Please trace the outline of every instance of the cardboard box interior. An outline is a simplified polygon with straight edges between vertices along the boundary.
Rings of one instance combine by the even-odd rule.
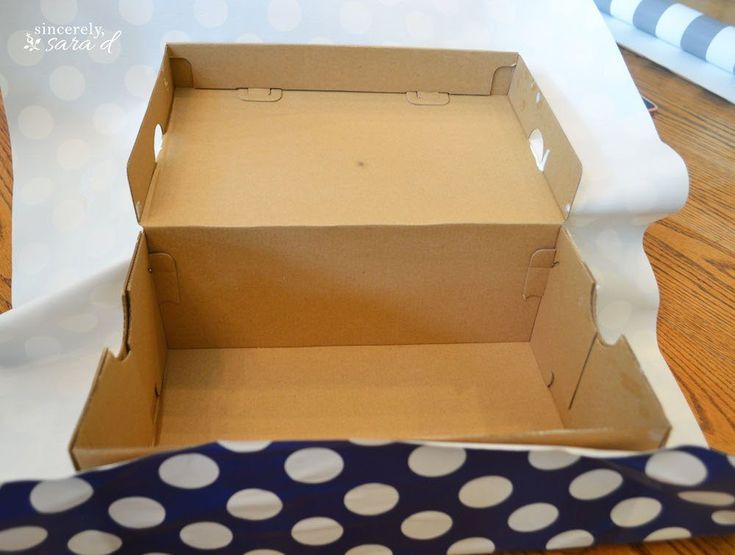
[[[625,339],[606,346],[599,338],[593,314],[595,284],[563,224],[580,178],[580,164],[523,61],[514,53],[336,47],[170,44],[129,162],[129,180],[138,218],[143,228],[125,288],[126,332],[121,354],[105,353],[70,449],[77,465],[84,468],[156,450],[217,440],[377,438],[561,444],[633,449],[655,448],[664,442],[669,426]],[[165,132],[161,153],[154,153],[153,138],[156,124]]]

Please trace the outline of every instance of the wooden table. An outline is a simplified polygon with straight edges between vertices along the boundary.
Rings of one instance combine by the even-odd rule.
[[[624,57],[639,88],[659,105],[656,124],[662,139],[680,153],[689,167],[691,186],[689,201],[681,212],[651,226],[646,236],[645,247],[654,269],[661,292],[658,332],[660,346],[713,448],[735,453],[735,107],[652,63],[629,52],[624,52]],[[690,555],[735,554],[735,535],[681,541],[627,546],[597,547],[575,552],[595,555],[668,554]],[[0,311],[10,303],[10,249],[9,244],[11,187],[9,162],[1,162],[0,167]],[[9,145],[0,122],[0,159],[9,161]],[[4,120],[0,101],[0,120]]]

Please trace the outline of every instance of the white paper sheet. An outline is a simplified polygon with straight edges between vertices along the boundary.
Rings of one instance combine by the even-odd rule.
[[[15,0],[4,3],[0,27],[0,81],[8,110],[16,174],[14,212],[14,300],[17,308],[0,317],[0,447],[13,453],[0,453],[0,480],[66,475],[72,468],[66,450],[77,416],[82,409],[103,344],[118,346],[121,330],[119,293],[137,230],[125,179],[125,162],[166,40],[302,42],[477,48],[521,51],[582,161],[584,172],[569,224],[599,284],[597,314],[605,339],[613,341],[624,331],[674,426],[669,444],[704,444],[702,433],[657,347],[655,327],[659,293],[641,245],[646,224],[684,205],[688,179],[682,160],[660,140],[598,10],[591,0],[389,1],[302,2],[291,0],[247,3],[221,0],[189,3],[149,0],[34,2]],[[24,52],[25,32],[44,22],[81,25],[88,22],[123,32],[112,54],[69,52]]]

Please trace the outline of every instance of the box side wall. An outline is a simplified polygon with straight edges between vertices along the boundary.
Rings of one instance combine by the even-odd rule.
[[[669,427],[661,406],[640,368],[639,364],[624,338],[614,345],[606,345],[600,340],[594,314],[595,298],[595,283],[568,231],[564,227],[559,235],[554,266],[550,271],[531,337],[531,345],[542,373],[547,376],[551,392],[565,426],[571,429],[608,428],[628,435],[631,448],[656,448],[665,440]]]
[[[141,220],[148,192],[156,166],[156,156],[154,144],[155,130],[158,125],[164,134],[167,130],[169,117],[173,100],[174,85],[170,62],[166,51],[142,121],[128,160],[127,171],[130,190],[137,219]]]
[[[167,347],[154,286],[149,270],[147,247],[144,236],[140,235],[125,290],[124,301],[126,327],[122,351],[117,358],[108,350],[103,356],[86,405],[81,416],[71,445],[72,455],[80,465],[85,450],[107,447],[123,450],[153,445],[155,441],[157,404],[161,390],[167,351]]]
[[[582,174],[582,166],[563,130],[523,59],[519,57],[508,93],[508,97],[526,136],[531,140],[534,131],[538,132],[533,141],[538,159],[549,187],[565,219],[569,214]]]
[[[559,228],[553,225],[447,225],[443,226],[413,226],[301,228],[155,228],[147,231],[150,252],[169,255],[175,261],[176,278],[153,271],[161,299],[179,299],[160,305],[168,340],[171,348],[260,347],[417,344],[528,341],[540,299],[523,295],[530,258],[537,249],[553,248]]]
[[[177,72],[177,86],[192,86],[199,88],[232,89],[239,88],[274,88],[298,90],[317,90],[387,92],[420,91],[486,95],[492,92],[494,74],[501,68],[513,66],[517,59],[517,53],[476,51],[368,47],[340,47],[312,45],[190,44],[192,43],[169,44],[171,57],[182,70]],[[182,69],[189,66],[190,76]]]

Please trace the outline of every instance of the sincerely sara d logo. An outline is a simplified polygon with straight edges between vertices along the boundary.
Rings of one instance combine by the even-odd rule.
[[[26,32],[26,43],[23,49],[32,52],[41,50],[45,52],[58,51],[64,52],[71,51],[87,51],[100,50],[111,53],[113,45],[120,39],[122,31],[109,32],[102,26],[91,22],[81,25],[54,25],[42,24],[33,28],[33,34]]]

